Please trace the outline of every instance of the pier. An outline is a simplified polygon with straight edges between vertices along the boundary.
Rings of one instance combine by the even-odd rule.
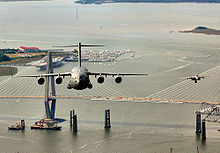
[[[70,126],[73,133],[77,133],[78,132],[77,121],[77,113],[76,115],[74,110],[70,110]]]
[[[201,140],[204,141],[206,140],[206,121],[209,122],[216,122],[220,123],[220,107],[218,105],[203,103],[200,107],[195,113],[196,113],[196,134],[199,135],[201,134]]]
[[[106,109],[108,110],[105,110],[105,127],[104,125],[105,129],[107,129],[111,128],[110,117],[110,109]]]

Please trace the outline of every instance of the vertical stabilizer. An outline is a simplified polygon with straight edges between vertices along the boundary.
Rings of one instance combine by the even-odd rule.
[[[78,67],[81,67],[81,43],[79,41],[78,46]]]
[[[104,47],[104,45],[100,45],[90,44],[81,44],[80,42],[77,44],[70,45],[64,46],[53,46],[56,47],[78,47],[78,67],[81,67],[81,48],[84,47]]]

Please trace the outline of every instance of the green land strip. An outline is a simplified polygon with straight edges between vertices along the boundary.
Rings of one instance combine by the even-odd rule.
[[[38,55],[40,56],[36,56],[27,58],[17,58],[10,61],[6,61],[0,62],[0,64],[24,64],[31,63],[29,62],[36,61],[41,59],[46,55]],[[7,67],[0,66],[0,76],[2,76],[15,75],[17,73],[18,69],[15,67],[11,67],[5,66]]]
[[[4,61],[0,62],[0,64],[25,64],[29,63],[33,61],[36,61],[41,59],[46,55],[41,55],[37,56],[31,57],[20,58],[16,58],[10,61]]]
[[[15,67],[0,67],[0,76],[2,76],[15,75],[17,73],[18,69]]]

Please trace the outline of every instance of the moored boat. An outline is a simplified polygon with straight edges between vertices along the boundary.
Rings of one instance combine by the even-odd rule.
[[[30,127],[32,128],[30,129],[35,129],[48,130],[61,130],[62,126],[46,126],[38,125],[34,125]]]

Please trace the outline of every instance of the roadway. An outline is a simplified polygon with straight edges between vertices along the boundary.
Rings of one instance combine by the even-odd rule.
[[[77,99],[84,100],[99,101],[103,101],[120,102],[141,102],[145,103],[150,102],[170,103],[184,103],[199,104],[204,103],[211,104],[220,105],[220,102],[212,101],[204,101],[186,100],[168,99],[160,99],[150,98],[132,97],[112,97],[88,96],[52,96],[49,98],[54,99],[52,98],[61,99]],[[0,99],[44,99],[44,96],[0,96]]]

